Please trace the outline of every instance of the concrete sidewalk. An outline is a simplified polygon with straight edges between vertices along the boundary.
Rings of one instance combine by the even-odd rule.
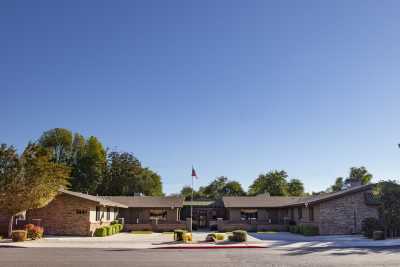
[[[191,249],[198,248],[234,248],[238,247],[245,248],[252,248],[254,247],[286,249],[307,248],[369,248],[400,247],[400,239],[375,241],[364,238],[360,236],[323,236],[307,237],[286,233],[261,234],[257,233],[250,233],[248,242],[238,243],[223,242],[213,243],[204,242],[207,232],[195,232],[193,235],[193,243],[186,244],[173,241],[173,234],[154,233],[148,234],[142,234],[120,233],[112,236],[104,237],[47,237],[40,240],[21,242],[12,242],[10,239],[0,240],[0,246],[34,248],[101,248],[108,249],[112,248],[129,249],[146,249],[169,248],[182,249],[187,248]]]

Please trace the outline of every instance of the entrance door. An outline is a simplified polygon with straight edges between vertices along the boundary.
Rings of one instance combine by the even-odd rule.
[[[208,225],[207,214],[207,210],[199,210],[199,228],[206,228]]]

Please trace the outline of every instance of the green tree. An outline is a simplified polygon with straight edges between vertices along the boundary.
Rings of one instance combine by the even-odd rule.
[[[94,194],[96,193],[99,186],[102,182],[106,168],[107,163],[106,160],[106,152],[102,145],[96,137],[90,136],[86,142],[82,154],[77,158],[72,170],[72,175],[71,188],[75,191],[86,192]]]
[[[344,181],[343,177],[338,177],[337,179],[336,177],[335,184],[331,186],[330,191],[335,192],[339,191],[343,189],[345,184],[344,185]]]
[[[25,210],[42,207],[48,204],[56,195],[59,189],[68,185],[69,172],[69,168],[61,164],[52,161],[52,157],[47,150],[42,147],[35,144],[29,144],[20,158],[14,148],[3,144],[0,148],[0,209],[10,217],[9,231],[9,235],[11,235],[13,219],[14,215]]]
[[[272,196],[284,196],[288,195],[288,190],[287,192],[288,187],[287,182],[288,175],[284,170],[280,171],[274,170],[276,171],[271,171],[265,174],[260,174],[249,188],[249,195],[254,195],[263,194],[267,192]]]
[[[240,183],[236,181],[228,181],[223,188],[222,195],[223,196],[245,196],[246,194],[242,187]]]
[[[290,196],[303,196],[304,194],[304,186],[302,182],[298,179],[291,179],[288,184],[288,186],[287,191]]]
[[[43,133],[39,140],[39,144],[44,147],[48,149],[52,152],[53,160],[58,163],[63,163],[67,164],[69,160],[71,155],[72,145],[72,140],[73,140],[71,131],[67,129],[61,128],[54,128]]]
[[[148,196],[161,196],[163,195],[161,178],[158,174],[147,168],[143,168],[139,174],[138,175],[138,187],[137,192],[140,192]]]
[[[241,186],[239,182],[235,181],[230,181],[227,177],[223,176],[219,176],[221,177],[218,177],[209,184],[202,189],[202,193],[206,199],[219,199],[223,197],[224,196],[240,196],[245,195],[245,193]]]
[[[159,196],[163,195],[161,177],[156,173],[148,168],[143,168],[140,162],[133,154],[125,152],[110,152],[108,155],[108,161],[106,174],[98,191],[99,193],[107,195],[133,195],[136,193],[141,193],[150,196]]]
[[[108,162],[106,174],[104,178],[103,182],[100,188],[99,193],[107,195],[132,195],[137,192],[139,184],[138,175],[142,169],[141,164],[137,158],[132,154],[125,152],[122,153],[118,152],[110,152],[108,155]]]
[[[374,189],[374,193],[375,197],[379,204],[379,208],[380,218],[383,225],[385,229],[385,234],[391,237],[400,237],[400,185],[395,181],[382,181],[377,184]]]
[[[351,167],[349,177],[345,180],[345,184],[348,185],[352,183],[357,182],[361,183],[363,185],[370,183],[373,177],[373,175],[369,173],[365,167]]]

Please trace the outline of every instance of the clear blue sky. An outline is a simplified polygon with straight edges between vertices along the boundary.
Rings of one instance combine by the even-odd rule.
[[[345,176],[351,166],[366,166],[377,178],[397,178],[400,171],[400,150],[395,146],[400,140],[400,1],[394,1],[169,1],[4,1],[0,1],[0,75],[1,107],[0,142],[16,145],[21,151],[29,140],[36,140],[43,131],[56,127],[64,127],[87,136],[96,135],[106,147],[132,152],[146,165],[157,171],[162,177],[166,193],[178,192],[184,184],[190,184],[191,164],[195,165],[200,177],[197,186],[206,184],[217,176],[224,175],[241,182],[246,188],[258,174],[274,169],[284,169],[293,177],[303,179],[307,191],[325,189],[338,176]]]

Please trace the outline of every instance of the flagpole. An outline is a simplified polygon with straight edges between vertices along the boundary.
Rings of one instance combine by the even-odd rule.
[[[192,184],[191,205],[190,211],[191,215],[191,220],[190,231],[193,232],[193,208],[194,192],[194,178],[192,174]]]

